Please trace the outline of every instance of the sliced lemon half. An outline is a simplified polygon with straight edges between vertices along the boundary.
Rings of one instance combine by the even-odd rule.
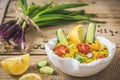
[[[68,34],[68,38],[75,43],[82,43],[84,38],[84,36],[83,25],[79,25],[81,24],[77,25],[73,28],[72,28]]]
[[[38,74],[34,73],[28,73],[26,74],[22,76],[21,76],[19,80],[42,80],[42,79]]]
[[[24,55],[11,57],[2,61],[1,60],[1,64],[4,70],[8,72],[9,74],[14,75],[21,75],[22,74],[28,69],[29,65],[29,56],[31,55],[28,54],[26,54]]]

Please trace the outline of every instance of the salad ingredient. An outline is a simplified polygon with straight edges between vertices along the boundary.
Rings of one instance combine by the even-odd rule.
[[[20,80],[42,80],[41,76],[35,73],[28,73],[26,74],[25,74],[18,79]]]
[[[57,38],[59,43],[64,45],[68,45],[68,41],[64,31],[62,29],[58,29],[56,32]]]
[[[39,69],[40,73],[49,74],[53,74],[54,72],[54,71],[51,67],[47,66],[45,66]]]
[[[81,24],[77,25],[73,28],[72,27],[72,31],[71,29],[70,32],[68,34],[68,38],[75,43],[82,43],[84,38],[83,25],[79,25]]]
[[[69,50],[67,46],[65,45],[59,45],[55,47],[54,50],[55,54],[57,54],[57,55],[62,57],[63,56],[68,53],[69,53]]]
[[[101,50],[108,49],[106,48],[108,47],[103,44],[101,44]]]
[[[81,56],[77,54],[75,55],[75,59],[79,61],[81,64],[84,60],[84,57]]]
[[[94,42],[91,46],[93,50],[100,50],[102,47],[101,43],[97,40],[96,39],[95,44]]]
[[[40,68],[47,65],[48,64],[47,60],[41,60],[37,62],[37,66],[39,70]]]
[[[28,69],[29,65],[29,57],[30,55],[29,54],[25,54],[25,55],[18,56],[9,58],[2,61],[1,60],[1,64],[4,70],[8,72],[9,74],[14,75],[21,75],[22,74]]]
[[[68,41],[68,45],[64,45],[58,42],[54,48],[53,50],[55,54],[62,58],[73,58],[77,60],[81,63],[88,63],[93,61],[96,60],[108,57],[109,56],[109,52],[106,46],[98,41],[96,38],[94,41],[95,34],[95,30],[94,32],[95,28],[95,23],[94,26],[94,30],[92,26],[91,28],[87,27],[89,28],[87,34],[90,33],[92,33],[88,35],[92,37],[87,37],[90,38],[88,42],[85,41],[86,39],[81,42],[78,41],[83,39],[82,37],[80,40],[79,35],[79,34],[83,34],[84,33],[83,30],[81,29],[82,31],[80,33],[78,32],[79,28],[79,26],[81,27],[80,25],[78,26],[73,28],[68,34],[68,39],[67,37]],[[94,24],[92,23],[91,23],[92,25]]]
[[[78,44],[77,47],[79,52],[85,54],[87,54],[91,52],[91,50],[89,44],[81,43],[82,44]]]
[[[96,25],[92,23],[90,23],[86,34],[85,42],[88,42],[93,43],[95,39],[95,37]]]
[[[104,58],[104,55],[102,54],[98,54],[98,59],[100,59]]]
[[[87,56],[87,58],[92,58],[93,56],[93,54],[92,53],[88,53]]]

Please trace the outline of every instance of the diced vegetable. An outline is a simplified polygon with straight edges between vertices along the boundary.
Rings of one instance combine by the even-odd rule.
[[[104,58],[104,55],[102,54],[98,54],[98,59],[100,59]]]
[[[101,46],[101,50],[107,49],[107,48],[103,43]]]
[[[93,54],[92,53],[88,53],[87,56],[87,58],[92,58],[93,56]]]
[[[83,61],[84,57],[81,56],[77,54],[75,55],[75,59],[79,61],[81,64]]]
[[[39,69],[40,73],[49,74],[53,74],[54,72],[54,71],[51,67],[47,66],[45,66]]]
[[[47,65],[48,64],[47,60],[41,60],[37,62],[37,66],[39,70],[40,68]]]
[[[68,47],[64,45],[58,45],[58,46],[54,48],[54,52],[59,56],[61,57],[68,53],[69,51]]]
[[[88,44],[80,43],[82,44],[78,44],[77,47],[79,52],[84,54],[88,54],[91,50],[89,45]]]
[[[101,43],[97,40],[96,39],[95,43],[93,43],[91,47],[92,47],[93,50],[100,50],[101,48]]]

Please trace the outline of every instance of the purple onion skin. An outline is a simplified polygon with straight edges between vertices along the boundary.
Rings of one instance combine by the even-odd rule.
[[[1,36],[2,38],[7,40],[14,36],[14,35],[20,28],[21,23],[22,22],[18,21],[7,30],[3,33],[3,36]]]
[[[13,41],[17,44],[19,41],[21,37],[22,33],[22,29],[20,28],[13,37]],[[24,33],[25,32],[29,29],[29,26],[28,23],[24,29]]]
[[[21,49],[24,50],[25,50],[26,46],[25,45],[25,32],[29,29],[30,25],[29,27],[28,23],[24,29],[22,29],[21,40]]]
[[[12,21],[9,21],[1,25],[0,26],[0,34],[1,34],[7,30],[18,21],[14,20],[10,20]]]
[[[25,31],[26,30],[22,29],[21,36],[21,49],[24,50],[25,48]]]
[[[13,37],[14,34],[19,30],[19,26],[16,24],[14,25],[6,31],[4,32],[2,38],[5,39],[9,39],[9,38]]]
[[[20,21],[12,20],[10,21],[9,21],[5,23],[0,26],[0,37],[7,41],[9,44],[9,40],[12,39],[13,39],[14,43],[18,44],[20,40],[21,48],[23,51],[25,48],[25,33],[29,28],[30,27],[27,23],[26,26],[27,27],[21,28],[20,24],[21,26],[21,22]]]
[[[20,31],[19,29],[13,37],[12,37],[15,44],[18,44],[19,40],[20,40],[21,36],[22,29],[20,29]]]

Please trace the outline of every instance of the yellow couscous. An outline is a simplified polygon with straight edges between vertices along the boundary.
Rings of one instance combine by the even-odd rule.
[[[76,55],[78,55],[82,57],[82,62],[80,63],[88,63],[95,60],[103,58],[108,57],[109,53],[105,45],[101,44],[98,40],[95,40],[95,43],[89,44],[90,48],[90,52],[92,55],[93,56],[89,58],[87,55],[88,54],[84,54],[80,52],[79,51],[77,47],[78,44],[76,44],[70,41],[68,43],[70,44],[67,46],[69,50],[69,52],[64,55],[63,55],[59,57],[66,58],[75,58]],[[62,45],[58,43],[56,46]]]

